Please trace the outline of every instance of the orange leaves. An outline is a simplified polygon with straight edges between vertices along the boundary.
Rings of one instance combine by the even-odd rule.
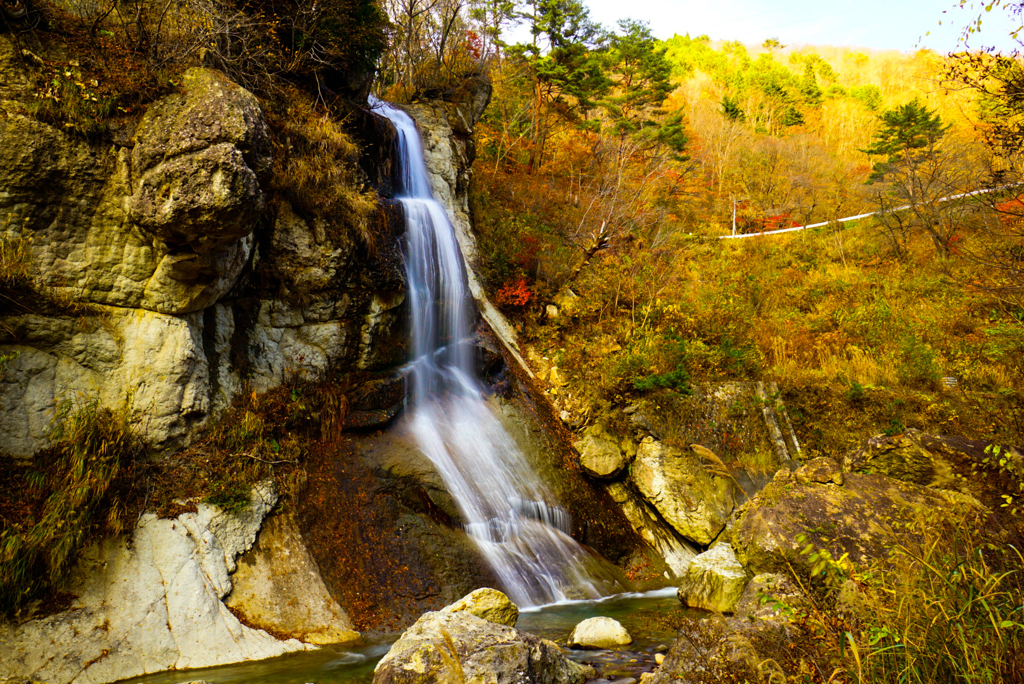
[[[533,293],[528,286],[525,278],[519,278],[509,279],[498,291],[496,297],[497,303],[502,306],[522,307],[529,303]]]

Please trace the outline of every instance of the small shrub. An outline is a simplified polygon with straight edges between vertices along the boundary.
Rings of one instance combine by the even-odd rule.
[[[645,352],[633,350],[625,350],[611,362],[606,373],[606,384],[612,391],[625,392],[635,387],[635,383],[642,379],[649,372],[650,360],[649,355]]]
[[[646,391],[660,388],[676,390],[686,395],[692,394],[691,380],[690,375],[686,368],[680,365],[673,370],[666,373],[650,375],[644,378],[639,378],[633,381],[634,388],[641,391]]]
[[[902,419],[898,417],[893,417],[890,421],[889,425],[883,430],[883,434],[887,436],[894,436],[902,434],[907,430]]]
[[[525,278],[516,278],[508,281],[499,289],[496,295],[497,305],[518,308],[526,306],[531,299],[532,293]]]
[[[204,503],[215,505],[229,513],[239,513],[247,507],[251,500],[251,489],[243,483],[227,481],[215,483],[212,487],[212,491],[203,499]]]
[[[898,371],[901,381],[913,386],[935,387],[941,376],[941,371],[938,365],[934,351],[930,346],[913,337],[908,336],[904,338],[900,345],[901,359]]]
[[[100,80],[83,74],[79,67],[70,65],[50,65],[44,82],[36,93],[36,99],[28,105],[27,110],[29,114],[42,121],[59,125],[64,129],[73,131],[85,137],[95,137],[107,132],[110,120],[118,110],[118,95],[100,90]]]

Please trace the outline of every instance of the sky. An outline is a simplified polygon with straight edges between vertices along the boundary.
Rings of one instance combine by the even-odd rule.
[[[716,40],[725,39],[760,45],[766,38],[777,37],[784,46],[828,45],[911,51],[925,47],[942,53],[956,50],[963,27],[979,14],[983,14],[982,32],[969,40],[968,47],[990,46],[1006,51],[1018,46],[1008,35],[1021,24],[1015,24],[998,8],[985,14],[979,7],[979,0],[966,0],[967,9],[962,9],[951,0],[841,0],[835,3],[822,0],[584,0],[594,19],[608,27],[614,27],[617,21],[627,17],[648,22],[656,37],[668,38],[675,34],[697,36],[705,34]]]

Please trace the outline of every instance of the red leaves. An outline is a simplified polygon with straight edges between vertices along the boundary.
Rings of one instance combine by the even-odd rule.
[[[498,291],[496,297],[497,303],[501,306],[523,307],[529,302],[533,294],[529,287],[525,278],[520,277],[508,280]]]

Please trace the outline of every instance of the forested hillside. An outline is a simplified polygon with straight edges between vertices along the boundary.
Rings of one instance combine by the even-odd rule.
[[[563,577],[522,607],[604,606],[609,594],[675,587],[672,609],[636,616],[679,636],[673,643],[614,650],[627,670],[609,670],[602,652],[570,675],[494,659],[496,674],[541,681],[715,682],[1024,682],[1024,517],[1024,59],[992,51],[880,51],[823,45],[716,41],[677,25],[671,38],[632,18],[600,26],[580,0],[0,0],[0,644],[0,665],[32,681],[91,682],[268,657],[366,636],[364,683],[381,644],[426,612],[447,624],[476,620],[459,599],[515,566],[524,586]],[[433,655],[374,681],[468,681],[469,650],[490,659],[495,641],[457,638],[442,628]],[[547,573],[546,550],[568,543],[568,574]],[[458,485],[477,479],[497,482],[468,506]],[[333,681],[347,654],[297,681]],[[1024,4],[985,0],[979,10],[1022,15]],[[284,607],[321,606],[323,616],[278,614]],[[523,530],[553,542],[524,547]]]
[[[480,266],[498,303],[518,321],[528,339],[571,374],[579,390],[571,409],[583,413],[660,391],[686,392],[691,383],[714,379],[779,380],[813,449],[846,447],[866,432],[915,427],[1019,441],[1022,347],[1021,248],[1016,87],[1022,77],[1016,60],[986,53],[883,52],[826,47],[788,47],[769,37],[759,46],[684,34],[659,42],[648,26],[625,18],[615,27],[597,26],[582,2],[562,0],[530,3],[427,4],[397,3],[396,39],[380,86],[390,97],[413,99],[456,86],[460,75],[480,71],[494,82],[493,99],[476,133],[479,155],[474,210],[481,241]],[[719,237],[823,222],[878,211],[875,217],[787,234],[723,242]],[[964,200],[942,199],[985,188],[1003,189]],[[530,42],[505,43],[507,36],[526,34]]]

